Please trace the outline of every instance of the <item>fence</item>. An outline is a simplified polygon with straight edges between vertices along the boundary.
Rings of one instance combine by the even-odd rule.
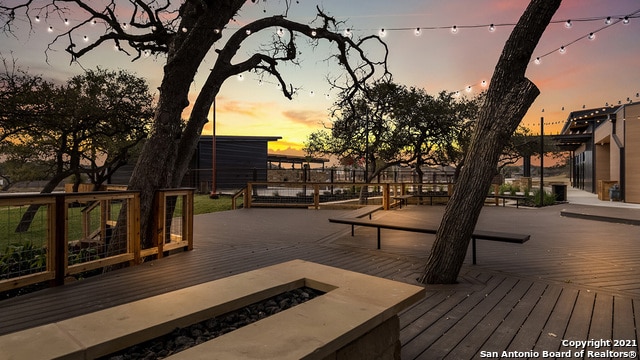
[[[230,168],[224,177],[218,172],[216,187],[218,191],[234,191],[245,187],[247,182],[278,182],[301,183],[305,182],[316,183],[365,183],[364,169],[338,169],[334,168],[320,169],[299,168],[294,169],[274,168],[236,169]],[[199,193],[210,193],[212,189],[211,179],[212,169],[190,169],[183,182],[183,186],[196,188]],[[400,168],[402,169],[390,169],[382,172],[372,181],[376,183],[416,183],[420,181],[418,174],[412,169]],[[421,182],[431,184],[452,183],[454,178],[454,172],[450,170],[429,170],[424,172]]]
[[[66,277],[79,274],[90,274],[110,266],[124,263],[132,265],[139,264],[142,258],[154,254],[161,258],[165,252],[178,248],[193,249],[193,189],[171,189],[158,191],[156,200],[157,218],[154,223],[162,229],[167,228],[166,232],[160,232],[152,247],[141,250],[140,227],[140,206],[139,193],[132,191],[115,191],[84,193],[66,193],[46,195],[16,195],[0,197],[0,292],[48,281],[53,285],[63,284]]]
[[[348,183],[278,182],[249,182],[246,188],[236,194],[232,205],[236,205],[236,198],[243,196],[243,204],[244,208],[257,207],[308,207],[319,208],[321,204],[338,203],[345,203],[358,199],[368,204],[380,204],[386,209],[390,208],[393,197],[409,194],[417,195],[424,194],[451,194],[453,187],[452,183],[436,183],[432,184],[416,183]]]

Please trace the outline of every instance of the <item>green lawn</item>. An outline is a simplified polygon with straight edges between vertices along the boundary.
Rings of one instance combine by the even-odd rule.
[[[222,211],[231,210],[232,206],[231,196],[221,196],[217,199],[213,199],[209,198],[209,195],[203,194],[195,194],[194,197],[194,215],[196,215],[214,212]]]

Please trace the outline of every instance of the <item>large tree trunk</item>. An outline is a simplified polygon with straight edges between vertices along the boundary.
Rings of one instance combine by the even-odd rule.
[[[195,29],[188,34],[176,36],[171,44],[160,90],[158,105],[151,134],[143,148],[129,183],[129,189],[140,191],[140,228],[143,247],[151,246],[155,238],[153,204],[156,191],[163,188],[177,187],[180,183],[184,174],[184,163],[189,161],[191,153],[178,153],[183,135],[183,129],[181,117],[183,111],[188,105],[188,94],[191,83],[202,61],[211,48],[214,42],[222,36],[211,28],[223,28],[231,15],[237,11],[244,1],[234,1],[237,7],[231,8],[219,4],[201,7],[194,2],[185,4],[182,22]],[[193,126],[186,125],[189,130],[185,135],[189,138],[188,142],[193,142],[193,137],[200,134],[193,131]]]
[[[525,72],[534,50],[543,33],[562,0],[532,0],[518,22],[506,43],[493,75],[485,102],[481,108],[468,153],[453,194],[446,208],[430,255],[423,276],[419,279],[423,283],[455,283],[466,254],[470,239],[475,227],[502,150],[539,93],[537,87],[525,77]]]

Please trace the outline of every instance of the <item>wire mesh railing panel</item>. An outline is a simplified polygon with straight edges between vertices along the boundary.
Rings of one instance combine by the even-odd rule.
[[[164,243],[176,243],[182,241],[184,208],[184,201],[183,196],[175,195],[165,196],[165,228]]]
[[[256,184],[252,188],[252,204],[289,204],[310,205],[314,204],[314,186],[312,185],[281,184],[265,185]]]
[[[11,279],[28,275],[46,272],[48,267],[49,223],[51,209],[50,202],[23,204],[14,201],[0,200],[0,280]]]

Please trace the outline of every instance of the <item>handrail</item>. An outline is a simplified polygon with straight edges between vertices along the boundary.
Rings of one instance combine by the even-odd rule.
[[[239,197],[245,195],[247,191],[247,188],[245,187],[236,192],[236,193],[232,195],[232,202],[231,207],[232,205],[232,210],[236,210],[237,208],[236,202]]]
[[[193,188],[173,189],[162,189],[157,192],[158,206],[156,224],[169,232],[160,231],[155,245],[150,249],[141,250],[140,219],[140,193],[136,191],[103,191],[82,193],[26,194],[0,195],[0,215],[2,219],[0,226],[0,292],[49,281],[51,285],[62,285],[66,277],[123,263],[138,265],[144,256],[156,255],[162,257],[172,250],[180,248],[187,250],[193,249]],[[179,204],[179,209],[169,207],[168,203]]]

